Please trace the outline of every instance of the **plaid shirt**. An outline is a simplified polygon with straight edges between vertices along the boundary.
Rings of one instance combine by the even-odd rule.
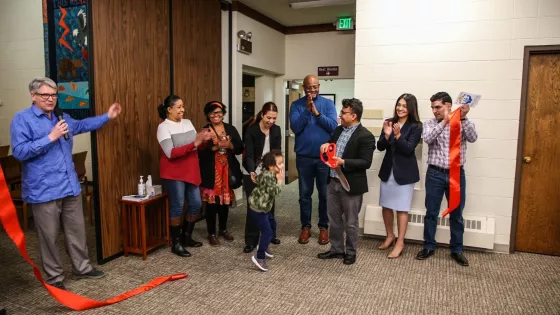
[[[449,170],[449,154],[450,132],[450,127],[448,123],[444,129],[442,126],[442,122],[440,122],[434,118],[428,121],[423,124],[423,130],[422,139],[429,145],[428,158],[428,164]],[[461,122],[461,165],[465,165],[466,159],[467,141],[472,143],[476,141],[478,136],[474,124],[468,119]]]
[[[361,123],[358,123],[351,127],[342,127],[342,131],[336,143],[336,157],[342,157],[343,154],[347,143],[354,132],[360,124]],[[331,168],[330,172],[330,176],[333,177],[337,178],[338,177],[334,169]]]

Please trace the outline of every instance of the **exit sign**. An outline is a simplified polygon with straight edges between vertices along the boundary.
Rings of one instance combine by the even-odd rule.
[[[345,17],[343,18],[338,18],[338,20],[336,26],[336,30],[353,30],[354,28],[354,22],[352,17]]]

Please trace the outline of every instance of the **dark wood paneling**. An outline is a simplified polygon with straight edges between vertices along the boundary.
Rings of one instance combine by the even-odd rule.
[[[174,93],[182,98],[185,104],[185,118],[190,119],[198,130],[206,122],[203,112],[203,105],[209,101],[222,99],[221,79],[222,75],[221,57],[222,52],[221,45],[221,5],[219,0],[172,0],[173,69]],[[232,104],[226,104],[229,111]]]
[[[124,109],[118,119],[109,123],[96,133],[96,144],[97,174],[96,179],[99,188],[94,192],[98,195],[100,220],[96,220],[100,225],[102,248],[102,258],[110,257],[122,251],[120,212],[119,201],[122,195],[136,193],[139,175],[152,175],[155,183],[159,183],[159,155],[156,135],[157,127],[160,122],[156,107],[170,92],[169,13],[169,2],[148,0],[98,0],[89,2],[92,7],[93,57],[95,111],[97,115],[105,113],[113,102],[119,102]]]

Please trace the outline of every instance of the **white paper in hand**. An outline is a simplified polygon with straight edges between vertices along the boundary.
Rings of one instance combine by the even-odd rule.
[[[460,92],[454,103],[455,104],[460,106],[465,105],[467,105],[472,108],[476,106],[478,103],[481,97],[481,95],[474,94],[466,92]]]

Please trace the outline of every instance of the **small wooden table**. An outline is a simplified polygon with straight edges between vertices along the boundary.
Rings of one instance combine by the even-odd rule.
[[[125,258],[130,253],[142,254],[144,261],[147,257],[147,252],[159,246],[166,244],[170,248],[169,217],[169,205],[167,192],[149,199],[141,201],[121,200],[123,244]]]

